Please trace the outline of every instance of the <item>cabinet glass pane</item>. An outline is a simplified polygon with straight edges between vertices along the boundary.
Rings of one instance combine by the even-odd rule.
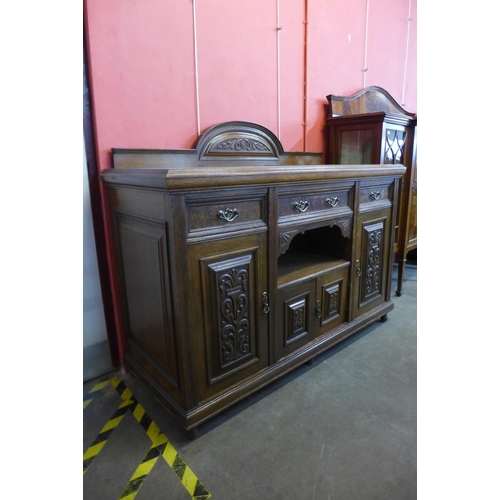
[[[406,132],[401,130],[396,130],[386,129],[386,136],[385,153],[384,164],[401,164],[403,159],[404,147],[405,142],[406,138]]]
[[[371,164],[371,158],[372,136],[372,130],[363,130],[359,131],[351,131],[341,132],[340,137],[340,164]]]

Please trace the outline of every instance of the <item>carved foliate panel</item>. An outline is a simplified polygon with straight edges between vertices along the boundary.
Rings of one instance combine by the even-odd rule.
[[[248,137],[249,138],[232,138],[220,141],[220,142],[213,144],[211,150],[218,152],[228,152],[232,153],[251,152],[262,152],[268,154],[272,152],[270,146],[263,141]]]
[[[220,368],[222,369],[251,355],[252,347],[250,316],[251,302],[249,277],[250,273],[250,256],[245,256],[208,267],[214,272],[214,281],[217,287],[216,311],[217,317],[217,333],[218,349],[220,360]]]
[[[381,280],[383,273],[383,257],[384,225],[382,221],[374,224],[365,226],[364,231],[363,243],[364,267],[362,275],[361,300],[362,302],[370,299],[375,296],[379,296],[382,292],[381,287]]]
[[[249,304],[250,298],[248,294],[248,270],[246,265],[245,267],[233,268],[219,277],[219,281],[220,297],[219,295],[221,366],[224,367],[232,362],[250,354],[249,315]]]

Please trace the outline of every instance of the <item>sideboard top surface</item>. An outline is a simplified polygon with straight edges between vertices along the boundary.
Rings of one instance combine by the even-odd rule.
[[[373,165],[351,165],[271,166],[234,166],[230,167],[226,166],[194,167],[187,169],[174,168],[170,169],[145,169],[139,168],[122,170],[110,169],[105,171],[101,174],[104,182],[109,185],[126,185],[170,190],[232,186],[246,186],[268,184],[277,184],[316,181],[358,179],[391,176],[402,176],[407,168],[403,166]]]

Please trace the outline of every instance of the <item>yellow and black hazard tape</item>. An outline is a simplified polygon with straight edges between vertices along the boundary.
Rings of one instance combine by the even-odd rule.
[[[168,442],[163,453],[163,457],[181,481],[184,486],[191,495],[193,499],[202,500],[209,499],[211,495],[197,478],[192,471],[187,465],[169,442]]]
[[[154,441],[143,460],[134,473],[119,498],[119,500],[133,500],[137,494],[140,488],[160,456],[163,452],[168,442],[166,436],[160,434]]]
[[[163,433],[160,433],[155,440],[141,463],[132,476],[118,500],[133,500],[137,494],[144,481],[156,463],[161,454],[167,463],[175,473],[191,496],[194,500],[205,500],[211,498],[210,494],[198,479],[176,451]]]
[[[156,425],[146,413],[143,407],[137,402],[137,404],[132,411],[134,417],[144,430],[150,439],[154,442],[160,431]],[[124,382],[116,377],[111,380],[112,387],[113,386],[124,401],[131,400],[136,400],[131,391],[127,387]]]
[[[90,390],[88,394],[84,396],[83,401],[83,409],[85,409],[92,401],[96,396],[99,393],[107,386],[110,381],[106,380],[97,384]]]
[[[135,400],[127,400],[122,402],[109,421],[105,425],[90,447],[88,448],[83,457],[83,473],[85,474],[88,467],[104,446],[112,433],[122,420],[127,411],[132,407],[138,404]]]
[[[173,447],[166,437],[148,415],[129,389],[122,380],[114,376],[111,381],[102,382],[90,392],[101,390],[110,382],[121,397],[123,402],[109,421],[103,428],[96,439],[84,455],[84,474],[92,461],[102,449],[112,432],[119,424],[127,411],[131,410],[134,417],[152,441],[152,445],[131,478],[120,496],[120,500],[133,500],[143,483],[161,455],[180,480],[193,499],[198,500],[208,500],[211,496]]]

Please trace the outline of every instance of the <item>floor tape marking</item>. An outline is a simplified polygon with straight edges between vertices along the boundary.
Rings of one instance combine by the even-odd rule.
[[[101,391],[107,386],[110,381],[111,380],[106,380],[97,384],[84,396],[83,401],[83,409],[85,409],[92,401],[97,395],[97,393]]]
[[[85,398],[84,410],[92,400],[96,393],[100,391],[110,382],[121,397],[123,401],[110,419],[105,425],[95,440],[85,453],[83,459],[83,470],[84,474],[93,460],[103,448],[115,428],[119,425],[127,411],[131,410],[132,414],[151,440],[152,444],[143,460],[134,473],[120,496],[120,500],[133,500],[143,483],[161,455],[180,480],[193,499],[202,500],[210,498],[210,494],[179,455],[159,428],[146,413],[144,408],[140,405],[124,382],[115,376],[110,380],[104,381],[94,386]],[[89,394],[94,394],[90,400]]]
[[[127,411],[134,408],[137,403],[135,400],[128,400],[121,403],[119,407],[104,426],[92,444],[83,455],[83,473],[85,474],[90,464],[102,449],[112,433],[117,427],[122,420]]]
[[[160,453],[180,480],[193,499],[202,500],[210,498],[210,494],[198,479],[169,442],[167,437],[161,432],[158,427],[147,414],[142,406],[138,403],[134,409],[133,414],[136,419],[153,442],[152,448],[163,447]],[[141,476],[141,480],[139,483],[139,478],[135,479],[135,472],[134,474],[120,497],[120,500],[132,500],[136,493],[131,496],[132,492],[125,492],[131,483],[138,484],[136,492],[145,480],[148,474]],[[130,393],[130,397],[135,399],[131,392],[126,386],[124,382],[115,377],[110,381],[122,398]],[[156,457],[148,473],[151,471],[158,457]],[[157,440],[164,440],[164,443],[157,445]]]
[[[159,439],[155,440],[140,464],[132,476],[127,485],[124,489],[119,498],[121,500],[133,500],[137,494],[140,488],[151,471],[162,453],[167,441],[165,435],[160,435]],[[161,436],[165,438],[161,440]]]
[[[170,443],[168,443],[163,454],[166,461],[181,481],[193,499],[207,499],[211,497],[210,493],[206,489],[183,460]]]

